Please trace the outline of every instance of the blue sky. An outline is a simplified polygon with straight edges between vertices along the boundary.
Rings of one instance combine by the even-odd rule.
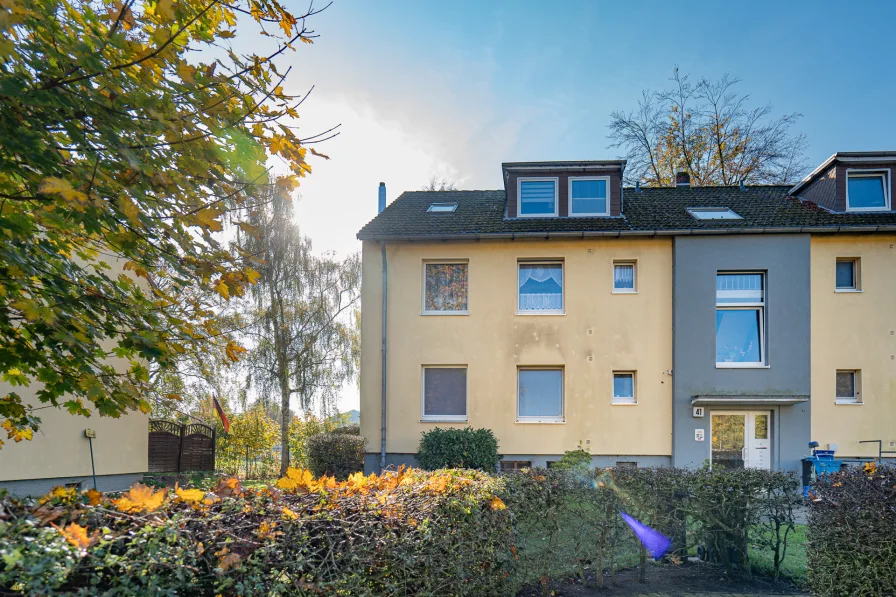
[[[313,46],[302,45],[286,61],[294,67],[286,89],[302,93],[313,83],[317,89],[302,107],[301,126],[310,134],[341,122],[341,136],[318,147],[333,159],[313,162],[314,172],[303,183],[297,213],[299,224],[316,248],[344,254],[358,249],[355,232],[375,214],[377,184],[386,181],[390,202],[402,191],[421,188],[434,174],[454,180],[460,189],[501,188],[500,162],[522,160],[599,159],[618,157],[606,139],[609,112],[634,108],[643,89],[663,88],[676,65],[694,77],[716,78],[726,73],[741,78],[740,90],[751,94],[756,104],[772,103],[776,114],[802,112],[797,129],[807,134],[809,163],[817,165],[835,151],[896,149],[892,33],[896,19],[896,3],[874,3],[874,10],[845,10],[843,2],[517,2],[336,0],[332,6],[309,23],[321,36]],[[263,38],[240,38],[235,45],[241,50],[267,41]]]

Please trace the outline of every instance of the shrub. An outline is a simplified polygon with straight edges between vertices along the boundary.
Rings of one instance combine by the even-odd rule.
[[[559,470],[575,470],[585,473],[590,467],[592,459],[591,454],[580,446],[575,450],[566,451],[559,461],[554,464],[552,468]]]
[[[365,449],[365,440],[361,436],[332,432],[312,436],[308,441],[308,451],[309,469],[317,476],[332,476],[343,481],[351,474],[363,470]]]
[[[429,431],[423,433],[416,457],[422,468],[429,470],[435,470],[443,468],[459,468],[476,469],[488,472],[494,472],[500,459],[497,440],[492,431],[484,428],[476,429],[469,427],[462,429],[436,427]]]
[[[896,560],[896,474],[896,467],[868,463],[865,468],[851,469],[820,477],[813,488],[814,499],[810,504],[807,538],[808,578],[813,594],[825,597],[845,595],[888,596],[896,595],[896,575],[893,567]]]
[[[360,426],[357,424],[350,424],[348,425],[340,426],[333,429],[330,433],[338,433],[350,435],[360,435]]]
[[[170,493],[138,485],[120,499],[112,500],[97,493],[79,494],[72,489],[58,489],[39,501],[0,498],[0,594],[113,595],[124,597],[165,594],[192,597],[211,595],[300,595],[487,596],[505,594],[511,540],[510,517],[499,497],[501,481],[473,471],[400,471],[378,476],[355,475],[342,484],[331,478],[316,479],[307,471],[293,469],[277,483],[279,489],[242,489],[237,479],[225,479],[211,491],[177,489]]]

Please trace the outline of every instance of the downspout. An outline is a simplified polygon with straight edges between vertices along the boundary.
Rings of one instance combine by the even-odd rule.
[[[381,391],[381,437],[380,470],[381,474],[386,467],[386,443],[387,421],[387,308],[388,286],[386,244],[385,240],[381,244],[382,276],[382,327],[381,336],[382,340],[381,377],[382,384]]]
[[[381,245],[382,277],[382,323],[381,338],[382,344],[381,367],[381,444],[379,470],[381,474],[386,467],[386,444],[387,422],[387,308],[388,290],[387,261],[386,242],[382,240]],[[386,188],[384,182],[380,182],[378,192],[378,215],[386,208]]]

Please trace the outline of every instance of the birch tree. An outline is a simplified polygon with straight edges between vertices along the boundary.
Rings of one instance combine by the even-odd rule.
[[[289,427],[293,416],[290,406],[292,397],[296,396],[300,409],[307,410],[317,408],[326,414],[330,410],[343,383],[354,375],[358,348],[355,310],[359,309],[360,257],[356,254],[340,260],[331,255],[315,256],[309,239],[301,236],[298,226],[294,223],[291,200],[271,184],[261,207],[257,209],[241,232],[241,244],[247,253],[258,259],[259,280],[251,289],[251,305],[244,316],[255,323],[247,329],[246,345],[250,349],[244,361],[249,373],[249,384],[263,400],[278,400],[280,412],[281,474],[285,474],[290,462],[289,445]]]

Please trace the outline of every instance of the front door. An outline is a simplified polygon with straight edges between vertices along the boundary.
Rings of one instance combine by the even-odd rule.
[[[770,468],[770,448],[769,429],[770,413],[766,411],[717,411],[711,413],[711,465],[726,468]]]

